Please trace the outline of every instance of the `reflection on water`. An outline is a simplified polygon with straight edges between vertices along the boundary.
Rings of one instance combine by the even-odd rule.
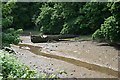
[[[104,67],[97,65],[85,62],[71,58],[69,58],[62,56],[52,54],[48,54],[46,53],[40,52],[42,48],[38,46],[34,46],[26,44],[19,44],[18,46],[21,48],[25,48],[23,49],[28,48],[25,50],[28,50],[33,53],[39,55],[50,58],[52,58],[64,61],[78,66],[87,68],[87,69],[100,72],[105,73],[109,75],[111,75],[117,77],[118,77],[118,71],[116,71],[112,69],[105,67]]]

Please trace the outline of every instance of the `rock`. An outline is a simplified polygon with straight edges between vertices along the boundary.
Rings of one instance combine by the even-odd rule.
[[[52,51],[54,50],[49,50]]]
[[[29,50],[30,50],[30,48],[26,46],[24,46],[20,48],[24,49]]]
[[[71,75],[73,75],[72,73]]]
[[[53,65],[52,63],[51,65]]]
[[[38,66],[35,67],[38,68]]]
[[[77,51],[72,51],[75,53],[77,53]]]
[[[10,53],[16,53],[13,49],[8,47],[6,47],[2,48],[6,50],[4,51],[8,51]]]
[[[72,71],[75,72],[75,70]]]
[[[30,60],[30,65],[32,63]]]
[[[85,76],[87,74],[85,73],[82,75]]]

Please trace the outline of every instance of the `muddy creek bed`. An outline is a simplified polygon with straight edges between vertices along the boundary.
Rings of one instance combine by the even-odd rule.
[[[118,77],[118,50],[113,47],[109,46],[98,46],[106,43],[96,43],[91,41],[73,42],[66,41],[62,42],[50,43],[31,43],[30,38],[30,36],[21,36],[21,39],[23,39],[23,43],[20,44],[16,46],[12,44],[12,48],[17,52],[18,52],[16,56],[27,65],[32,68],[37,70],[38,71],[49,74],[55,74],[59,76],[61,78],[100,78],[113,78]],[[59,71],[62,70],[63,70],[67,72],[67,74],[61,74],[60,76]]]

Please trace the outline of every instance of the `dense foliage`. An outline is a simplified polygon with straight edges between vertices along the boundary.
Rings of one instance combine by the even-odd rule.
[[[110,6],[110,10],[111,12],[118,22],[119,28],[120,26],[120,11],[119,13],[120,7],[120,1],[119,0],[113,3],[109,3],[108,6],[109,8]]]
[[[41,7],[41,3],[29,3],[31,2],[25,3],[23,2],[19,3],[20,2],[16,3],[16,4],[12,10],[11,16],[12,14],[13,18],[13,22],[12,27],[14,27],[16,29],[22,28],[23,29],[31,29],[36,28],[34,22],[33,24],[32,20],[35,16],[36,15],[40,12],[39,9]]]
[[[20,63],[20,61],[13,57],[11,56],[13,55],[7,54],[9,52],[5,52],[1,50],[0,51],[0,64],[1,76],[0,77],[5,78],[34,78],[36,73],[36,71],[28,69],[30,68],[26,66],[22,63]]]
[[[3,26],[7,27],[12,27],[16,29],[22,28],[23,29],[35,29],[40,31],[40,33],[45,34],[73,34],[78,35],[95,34],[101,35],[100,33],[104,34],[100,31],[102,31],[100,27],[102,27],[101,24],[110,24],[108,23],[104,23],[107,21],[105,21],[108,17],[112,16],[114,17],[116,22],[118,22],[117,26],[120,27],[120,11],[119,13],[120,6],[120,2],[102,3],[104,2],[85,2],[77,3],[71,2],[67,3],[67,2],[58,3],[54,3],[50,2],[46,3],[39,2],[39,3],[26,3],[22,2],[24,3],[14,3],[4,4],[8,6],[3,6]],[[94,36],[96,35],[93,36],[96,37],[98,35]],[[5,8],[10,7],[7,9]],[[118,35],[118,33],[115,34]],[[100,37],[104,38],[102,36]],[[7,10],[10,9],[9,11]],[[112,34],[111,36],[113,36]],[[111,39],[113,39],[112,37]],[[108,38],[107,40],[109,40]]]
[[[14,28],[10,28],[11,24],[12,26],[13,20],[13,16],[11,16],[12,10],[15,6],[15,2],[6,2],[8,3],[3,3],[2,6],[2,25],[3,31],[4,32],[0,33],[1,36],[2,34],[2,47],[7,47],[5,46],[10,47],[10,44],[18,44],[18,43],[22,41],[19,39],[20,34],[19,36],[19,34],[23,32],[22,29],[14,30]]]
[[[11,2],[5,2],[7,3],[2,3],[2,24],[3,32],[1,33],[2,37],[2,43],[3,47],[10,47],[10,44],[17,44],[22,41],[19,39],[20,33],[24,31],[21,29],[32,29],[40,31],[40,33],[45,34],[68,34],[81,35],[92,34],[93,39],[98,40],[100,40],[114,43],[115,42],[119,43],[120,41],[120,11],[119,13],[120,7],[120,2],[103,3],[101,2],[87,2],[75,3],[71,2],[69,3],[65,2],[59,3],[54,3],[50,2],[46,3],[39,2],[41,3],[29,3],[31,2],[26,3],[22,2],[23,3]],[[31,70],[23,64],[18,61],[9,54],[9,55],[2,51],[0,51],[0,71],[1,69],[0,77],[7,78],[30,78],[35,77],[36,72]],[[51,78],[55,76],[50,76],[50,78]]]
[[[102,24],[100,29],[99,29],[93,34],[93,38],[101,40],[105,40],[109,42],[119,42],[120,40],[119,35],[120,37],[120,27],[118,26],[118,22],[116,20],[114,16],[110,16],[112,17],[107,18],[104,23],[105,24]]]
[[[60,7],[60,5],[58,8],[57,4],[52,7],[50,7],[50,6],[46,4],[47,5],[44,5],[41,9],[40,7],[41,12],[35,21],[35,23],[39,28],[41,33],[48,34],[59,34],[62,28],[63,22],[63,18],[61,13],[62,11]]]
[[[20,61],[19,59],[14,56],[12,55],[14,54],[8,54],[10,53],[3,50],[0,50],[0,80],[3,79],[10,80],[8,79],[25,78],[23,79],[32,78],[39,78],[37,79],[44,78],[57,78],[57,76],[53,74],[50,74],[49,76],[44,73],[40,73],[35,70],[31,70],[31,69],[21,62]]]
[[[80,25],[78,24],[79,20],[78,16],[82,16],[81,15],[79,12],[79,8],[80,10],[83,6],[84,5],[86,4],[84,3],[64,3],[62,4],[61,2],[61,5],[63,10],[62,14],[63,12],[64,21],[63,28],[60,33],[63,34],[80,34],[81,33],[81,34],[83,33],[78,30],[80,30]]]
[[[111,14],[109,10],[109,7],[107,7],[107,3],[55,3],[51,5],[44,5],[44,7],[40,8],[40,13],[37,19],[36,20],[35,24],[40,27],[40,32],[46,34],[89,34],[93,33],[96,29],[100,28],[100,25],[104,22],[104,18],[106,18],[110,16]],[[48,4],[50,4],[49,2]]]
[[[119,13],[120,5],[119,6],[120,2],[114,2],[112,3],[108,3],[107,6],[108,6],[110,11],[111,11],[112,16],[111,16],[106,19],[105,18],[104,24],[102,24],[100,29],[96,30],[94,34],[93,35],[93,39],[99,40],[103,40],[111,43],[119,43],[120,41],[120,36],[119,38],[120,34],[120,11]]]
[[[22,29],[15,30],[12,28],[8,28],[10,29],[6,30],[6,32],[2,33],[2,46],[4,47],[8,46],[6,47],[10,47],[10,44],[17,44],[23,40],[19,39],[20,33],[24,32],[23,31]]]
[[[14,8],[15,2],[9,2],[5,3],[2,3],[2,26],[3,28],[7,28],[12,24],[13,20],[13,16],[11,16],[12,9]]]
[[[15,2],[8,2],[6,3],[2,3],[2,14],[3,12],[2,19],[2,25],[3,31],[4,32],[0,33],[1,36],[2,34],[2,47],[10,47],[10,44],[17,44],[23,40],[19,39],[20,33],[24,32],[23,31],[22,29],[17,29],[19,28],[23,28],[23,30],[26,25],[23,25],[24,24],[28,22],[30,21],[28,20],[32,18],[30,16],[29,18],[27,21],[25,22],[26,21],[24,20],[25,19],[20,17],[17,18],[15,14],[13,17],[13,10],[16,9],[16,5]],[[30,68],[28,67],[22,63],[14,57],[13,56],[12,54],[9,54],[9,52],[6,52],[2,50],[0,50],[0,79],[5,78],[44,78],[46,77],[45,73],[44,75],[38,74],[36,76],[36,71],[28,69]],[[55,78],[57,76],[55,75],[50,75],[49,77],[51,78]],[[24,22],[21,26],[21,24],[17,24],[20,22],[18,21],[21,20]],[[29,16],[26,15],[25,18],[27,17]],[[23,11],[24,13],[24,9],[23,7]],[[10,28],[13,27],[15,28]],[[21,19],[19,19],[18,18],[19,18]],[[17,26],[19,27],[16,27]]]

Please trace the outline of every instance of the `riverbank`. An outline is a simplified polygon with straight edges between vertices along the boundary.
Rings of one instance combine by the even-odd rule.
[[[98,43],[90,41],[64,41],[60,42],[42,43],[34,43],[36,44],[31,43],[30,38],[29,36],[22,36],[21,39],[23,39],[23,43],[20,44],[24,44],[23,47],[30,45],[34,46],[43,47],[41,48],[36,50],[36,48],[32,47],[32,51],[29,50],[29,46],[28,48],[21,48],[20,50],[19,46],[12,46],[13,49],[18,52],[16,56],[26,64],[31,67],[31,68],[36,69],[41,72],[43,72],[49,74],[56,74],[61,78],[74,78],[72,77],[79,78],[112,78],[117,77],[116,72],[114,72],[118,70],[118,50],[113,47],[109,46],[105,46],[102,44],[104,44],[108,45],[105,43]],[[67,72],[67,74],[59,74],[59,73],[61,70]],[[98,69],[97,70],[95,65],[99,66],[101,67],[96,67],[100,69]],[[39,52],[42,54],[37,54],[38,52],[38,50],[40,50]],[[44,55],[40,52],[47,53]],[[51,55],[52,53],[52,57]],[[85,63],[82,63],[83,62]],[[74,64],[75,63],[77,64]],[[104,68],[105,67],[107,68]]]

